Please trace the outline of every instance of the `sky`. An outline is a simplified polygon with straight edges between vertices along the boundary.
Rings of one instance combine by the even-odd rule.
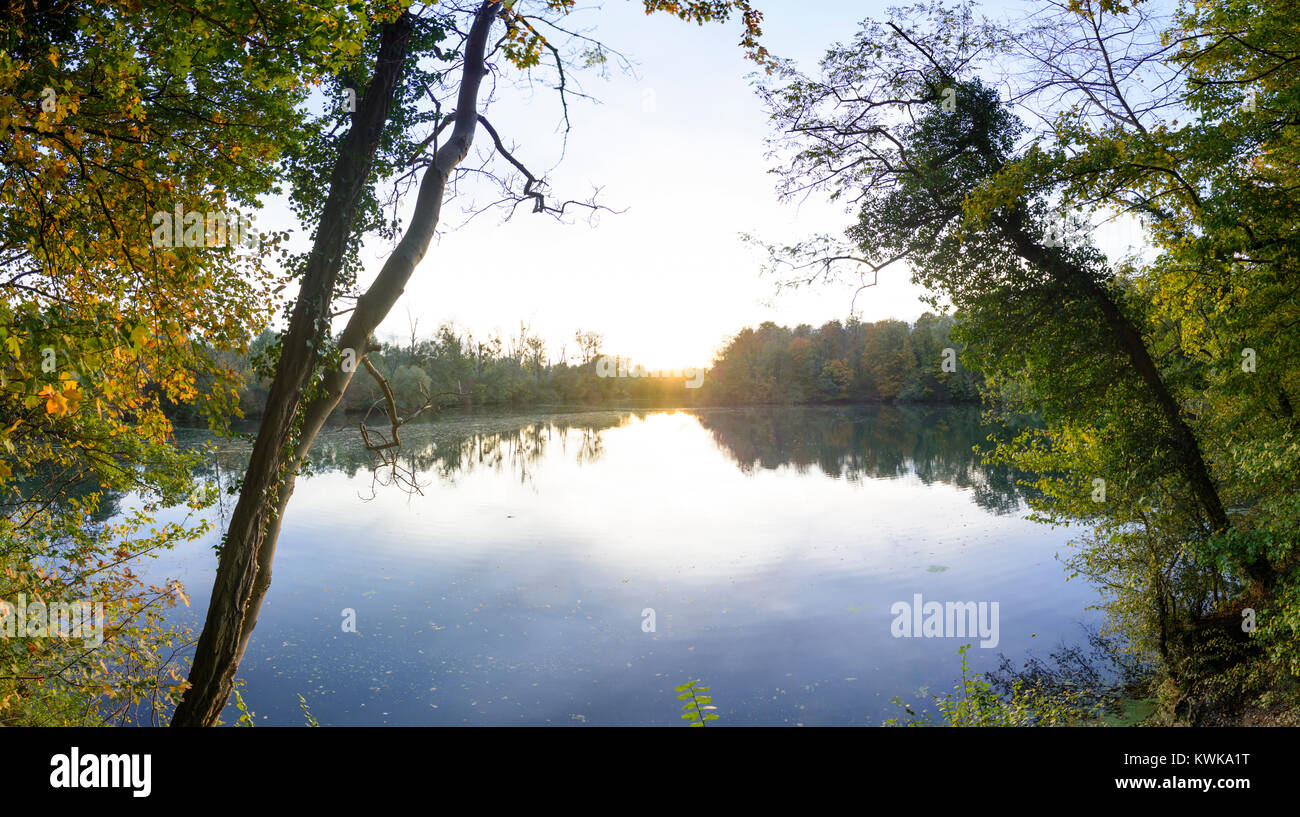
[[[561,162],[558,94],[546,87],[520,88],[498,84],[486,114],[519,158],[535,170],[553,168],[548,177],[555,195],[583,199],[600,186],[600,202],[622,213],[602,213],[594,225],[581,216],[569,225],[521,210],[509,221],[490,211],[461,226],[465,216],[454,204],[444,209],[440,232],[401,298],[377,334],[383,340],[405,338],[414,319],[419,336],[428,336],[447,320],[483,339],[496,331],[517,336],[521,320],[547,341],[551,360],[576,356],[575,330],[592,330],[605,336],[604,352],[627,356],[651,369],[703,366],[741,329],[769,320],[790,326],[848,318],[852,304],[862,320],[915,319],[927,309],[904,267],[890,268],[853,303],[854,283],[776,292],[772,278],[760,274],[765,253],[740,238],[746,232],[772,243],[789,243],[815,233],[840,234],[853,218],[840,206],[815,197],[797,204],[779,202],[764,140],[773,132],[752,85],[755,69],[739,49],[740,21],[697,26],[663,13],[647,16],[636,0],[608,0],[601,6],[578,12],[568,21],[635,60],[633,76],[612,69],[603,80],[592,70],[579,77],[582,91],[598,101],[577,100],[570,106],[571,129]],[[763,14],[764,43],[776,56],[792,58],[809,71],[831,43],[851,39],[861,19],[884,16],[887,1],[801,2],[794,0],[755,0]],[[375,238],[362,247],[369,280],[386,258],[391,245]],[[476,145],[491,144],[481,132]]]

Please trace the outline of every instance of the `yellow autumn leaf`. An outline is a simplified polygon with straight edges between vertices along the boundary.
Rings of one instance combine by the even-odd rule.
[[[68,409],[68,403],[63,393],[57,392],[52,386],[47,385],[39,392],[38,397],[45,398],[46,411],[51,414],[61,416],[67,413]]]

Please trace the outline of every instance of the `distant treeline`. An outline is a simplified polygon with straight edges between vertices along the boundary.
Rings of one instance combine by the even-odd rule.
[[[816,329],[806,324],[790,329],[770,322],[740,331],[723,349],[708,370],[649,374],[629,359],[606,353],[601,334],[583,331],[575,332],[574,343],[553,351],[524,325],[516,336],[493,335],[483,341],[446,323],[431,337],[384,343],[367,357],[390,387],[400,412],[409,413],[429,403],[436,408],[519,408],[539,406],[603,406],[633,403],[686,405],[809,404],[869,402],[962,402],[978,400],[979,374],[963,369],[957,361],[960,349],[949,337],[954,319],[926,313],[912,326],[894,319],[872,323],[831,321]],[[265,363],[274,359],[278,335],[268,330],[250,343],[247,354],[221,353],[219,361],[240,374],[239,404],[246,418],[261,415],[270,386]],[[345,413],[381,412],[384,395],[379,382],[364,369],[357,370],[339,407]],[[169,412],[179,422],[198,420],[194,407],[185,407]]]
[[[816,329],[806,324],[790,329],[770,322],[738,333],[717,357],[706,381],[707,403],[720,404],[879,402],[963,402],[979,400],[980,374],[964,369],[957,360],[961,349],[950,337],[955,319],[926,313],[912,326],[894,319],[871,323],[831,321]]]

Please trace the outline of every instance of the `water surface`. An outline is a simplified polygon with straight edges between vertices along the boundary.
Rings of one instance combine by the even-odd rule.
[[[973,449],[989,434],[974,409],[869,407],[624,411],[449,419],[404,429],[399,474],[374,469],[354,427],[324,434],[313,451],[313,474],[300,480],[283,523],[272,585],[243,665],[243,696],[261,724],[303,724],[296,694],[304,695],[321,724],[682,724],[672,687],[697,677],[711,686],[722,724],[875,724],[900,712],[890,699],[949,689],[957,672],[957,649],[971,638],[894,638],[892,604],[912,600],[999,602],[999,646],[970,651],[975,670],[993,669],[1000,651],[1017,660],[1078,639],[1096,593],[1078,580],[1067,583],[1059,560],[1070,532],[1028,522],[1014,473],[982,465]],[[179,577],[195,603],[178,614],[199,627],[215,569],[216,533],[165,555],[149,565],[149,578]],[[228,484],[245,460],[247,447],[228,445],[208,463],[207,476]],[[356,611],[357,633],[343,632],[344,610]],[[211,514],[219,529],[233,496]],[[642,629],[653,609],[655,632]]]

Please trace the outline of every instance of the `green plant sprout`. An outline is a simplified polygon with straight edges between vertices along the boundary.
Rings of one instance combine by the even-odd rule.
[[[691,721],[690,726],[695,727],[704,727],[706,721],[719,719],[718,715],[710,711],[718,708],[712,704],[712,697],[698,694],[708,692],[711,688],[698,686],[700,680],[696,679],[676,687],[674,691],[678,693],[677,699],[683,701],[681,719]]]

